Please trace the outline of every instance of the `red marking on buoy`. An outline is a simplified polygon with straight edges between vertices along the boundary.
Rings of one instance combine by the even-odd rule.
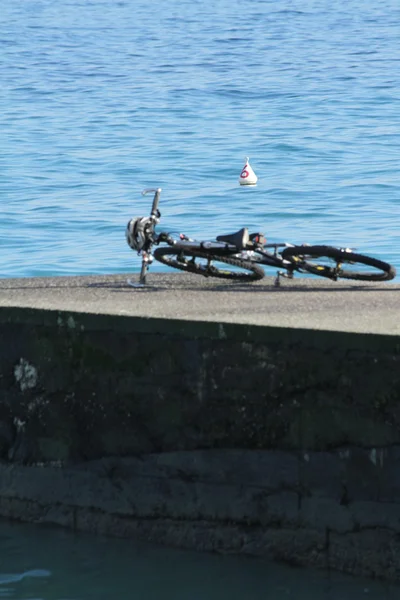
[[[245,163],[243,168],[238,179],[240,185],[255,185],[258,179],[251,167],[249,161],[249,157],[245,157]]]

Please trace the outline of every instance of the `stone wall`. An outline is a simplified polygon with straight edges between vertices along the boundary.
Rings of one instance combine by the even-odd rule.
[[[142,538],[170,545],[216,551],[244,553],[290,562],[400,580],[400,346],[398,337],[224,324],[4,308],[0,310],[0,516],[27,521],[52,523],[80,530]]]

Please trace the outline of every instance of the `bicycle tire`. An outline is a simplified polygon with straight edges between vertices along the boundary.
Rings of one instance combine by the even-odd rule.
[[[264,269],[248,261],[240,259],[199,252],[193,250],[171,247],[161,247],[154,250],[154,258],[161,263],[173,268],[203,276],[240,281],[253,281],[262,279],[265,275]],[[211,264],[211,261],[216,261],[241,269],[247,272],[240,271],[222,270]],[[203,265],[195,262],[195,258],[207,260],[207,265]]]
[[[286,248],[282,253],[283,258],[289,260],[294,264],[296,269],[305,271],[315,275],[329,278],[335,280],[340,278],[364,281],[388,281],[392,279],[396,276],[396,269],[390,264],[372,257],[356,253],[348,250],[322,245],[320,246],[295,246]],[[346,269],[346,265],[361,265],[371,267],[377,271],[359,271]],[[335,267],[328,266],[314,262],[309,262],[323,258],[333,259],[336,263]]]

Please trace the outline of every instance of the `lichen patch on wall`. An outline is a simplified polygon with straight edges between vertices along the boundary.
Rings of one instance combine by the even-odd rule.
[[[38,373],[36,367],[23,358],[21,358],[18,364],[14,368],[14,375],[17,383],[19,384],[21,391],[34,388],[37,384],[38,378]]]

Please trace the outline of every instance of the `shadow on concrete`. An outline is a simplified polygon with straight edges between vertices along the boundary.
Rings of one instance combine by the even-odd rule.
[[[400,292],[400,289],[391,289],[379,287],[375,288],[367,286],[329,287],[317,286],[311,287],[297,286],[289,287],[259,286],[255,287],[251,285],[230,284],[210,286],[192,286],[188,285],[180,286],[164,286],[147,284],[140,287],[133,287],[126,284],[121,285],[105,284],[91,284],[82,288],[90,287],[100,289],[107,289],[111,292],[117,293],[134,292],[146,293],[155,292],[182,291],[182,293],[189,291],[192,292],[210,293],[229,292],[233,293],[242,292],[254,294],[281,293],[315,293],[326,292],[330,293],[353,292],[392,292],[396,291]]]
[[[345,282],[341,279],[338,283],[328,280],[319,280],[315,278],[304,278],[300,280],[282,281],[279,287],[274,286],[274,277],[268,277],[256,282],[222,282],[221,280],[176,274],[172,277],[164,274],[161,279],[158,274],[148,275],[148,282],[143,286],[137,286],[139,281],[137,275],[111,278],[110,276],[79,277],[51,278],[40,279],[33,278],[18,280],[3,280],[0,284],[0,291],[15,290],[45,290],[49,292],[60,289],[69,290],[102,289],[117,293],[136,292],[168,292],[172,291],[193,292],[228,292],[265,293],[295,293],[326,292],[331,293],[354,292],[400,292],[400,285],[383,282]]]

